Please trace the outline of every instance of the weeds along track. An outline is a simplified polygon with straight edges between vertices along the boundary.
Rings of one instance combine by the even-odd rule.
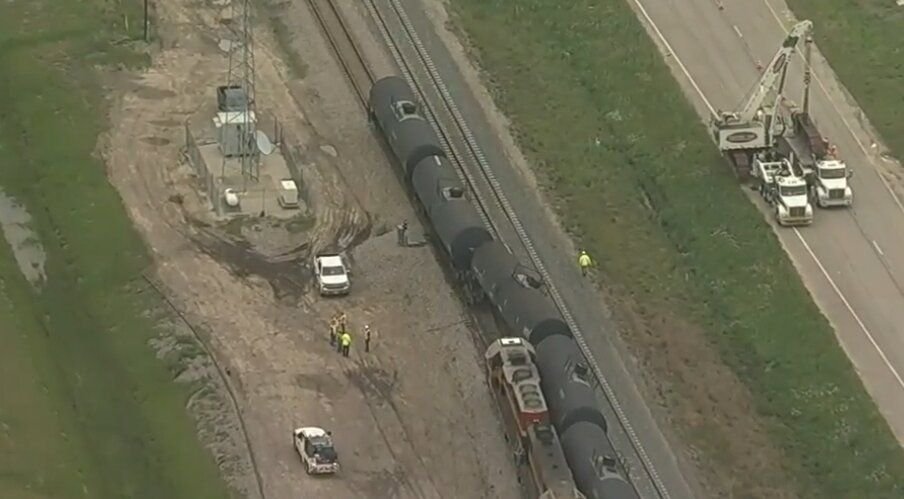
[[[375,80],[374,74],[365,60],[341,14],[338,10],[333,0],[308,0],[308,4],[320,24],[341,65],[350,80],[361,103],[366,107],[370,89]]]
[[[587,344],[581,331],[535,249],[533,243],[507,198],[504,191],[465,120],[462,116],[400,2],[396,0],[365,0],[365,5],[376,24],[401,74],[421,100],[423,112],[434,128],[450,161],[455,164],[459,177],[468,186],[484,225],[502,242],[512,250],[503,233],[513,234],[518,246],[516,254],[525,254],[544,281],[549,294],[568,325],[594,374],[599,388],[616,416],[617,424],[610,424],[609,432],[622,433],[620,440],[630,443],[630,448],[620,445],[613,445],[622,455],[622,462],[632,483],[642,497],[672,498],[618,400],[613,389],[603,375]],[[344,70],[352,81],[363,107],[368,108],[368,95],[373,76],[356,45],[353,37],[331,0],[308,0],[327,34]],[[399,40],[393,35],[391,17],[404,34],[404,40]],[[329,12],[332,20],[323,12]],[[364,90],[362,83],[369,85]],[[506,224],[500,227],[497,222]]]

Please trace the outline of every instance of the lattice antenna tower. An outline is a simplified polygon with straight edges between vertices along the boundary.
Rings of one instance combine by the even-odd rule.
[[[229,52],[227,82],[227,87],[240,87],[246,97],[240,104],[241,113],[231,113],[227,123],[241,122],[237,155],[241,162],[241,172],[247,183],[247,179],[257,180],[259,175],[260,154],[257,146],[256,137],[257,111],[256,106],[254,45],[251,0],[231,0],[231,27],[232,41]],[[225,177],[225,157],[223,172]]]

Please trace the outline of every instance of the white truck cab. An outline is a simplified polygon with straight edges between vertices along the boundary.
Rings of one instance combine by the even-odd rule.
[[[813,182],[814,196],[819,207],[822,208],[838,206],[851,206],[853,201],[853,192],[847,180],[853,176],[853,171],[847,168],[842,160],[821,160],[816,162]]]
[[[785,158],[775,161],[767,161],[762,158],[755,158],[753,173],[759,180],[759,190],[764,199],[774,207],[774,215],[776,220],[781,226],[796,225],[810,225],[813,221],[813,210],[810,200],[808,183],[804,177],[796,174],[790,162]]]
[[[776,175],[774,179],[775,185],[775,197],[774,201],[776,221],[782,226],[795,225],[810,225],[813,221],[813,211],[808,194],[809,190],[806,181],[801,177]]]
[[[317,283],[319,292],[321,296],[330,295],[345,295],[349,293],[351,288],[350,273],[350,269],[343,256],[336,254],[319,254],[314,257],[313,268],[314,276]]]
[[[303,463],[308,474],[333,474],[339,471],[338,455],[333,445],[330,433],[318,427],[301,427],[293,430],[293,444]]]

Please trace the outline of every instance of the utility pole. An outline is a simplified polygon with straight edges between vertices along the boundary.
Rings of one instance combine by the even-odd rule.
[[[258,181],[260,162],[259,151],[256,142],[256,105],[254,47],[253,28],[251,16],[251,0],[232,0],[232,10],[230,26],[232,33],[228,62],[227,87],[231,89],[240,89],[243,95],[239,108],[228,114],[227,125],[234,127],[238,124],[238,150],[236,155],[240,158],[241,170],[246,188],[249,181]],[[227,159],[225,155],[222,168],[225,177]]]

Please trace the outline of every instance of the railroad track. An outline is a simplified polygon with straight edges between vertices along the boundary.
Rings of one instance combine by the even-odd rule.
[[[484,225],[504,244],[509,245],[490,213],[499,213],[511,225],[521,246],[546,284],[550,296],[574,334],[575,339],[593,372],[599,387],[616,417],[619,428],[637,459],[622,459],[631,482],[643,498],[651,495],[663,499],[670,499],[671,496],[617,398],[615,392],[603,375],[586,342],[580,329],[534,247],[532,240],[525,230],[468,125],[462,116],[399,0],[365,0],[365,4],[404,78],[421,101],[424,115],[433,126],[449,159],[456,165],[459,176],[469,187]],[[369,76],[369,84],[373,84],[373,77],[355,43],[352,35],[331,0],[308,0],[315,9],[330,10],[336,19],[326,24],[320,14],[317,14],[346,73],[352,81],[364,108],[368,107],[369,86],[364,89],[360,86],[362,69],[350,69],[360,65]],[[406,56],[401,44],[393,35],[391,25],[379,4],[387,4],[405,35],[425,76],[426,85],[437,96],[432,98],[416,76],[418,72]],[[457,133],[470,161],[466,160],[456,143],[453,133]],[[650,492],[645,494],[637,486],[638,479],[650,483],[650,487],[642,487]],[[489,190],[495,206],[491,206],[482,192],[485,188]],[[475,165],[481,182],[472,173],[468,163]],[[612,445],[624,454],[625,450],[619,445]],[[348,57],[354,58],[354,62],[342,61]],[[336,42],[334,38],[344,38],[348,40]],[[629,466],[632,461],[640,466]],[[446,118],[439,117],[440,112],[445,114]],[[452,124],[450,130],[444,123]],[[617,428],[610,426],[610,432]]]
[[[307,0],[310,7],[320,24],[338,59],[349,79],[362,105],[367,108],[369,92],[375,80],[374,75],[362,54],[343,17],[337,8],[333,0]]]
[[[375,79],[373,73],[358,47],[354,37],[336,6],[334,0],[307,0],[322,27],[344,71],[351,82],[362,106],[366,110],[369,106],[369,91]],[[459,166],[456,171],[461,180],[466,184],[474,195],[474,200],[478,205],[480,215],[485,226],[495,235],[500,236],[498,228],[487,214],[489,210],[489,206],[481,195],[476,181],[464,166],[463,160],[452,139],[438,120],[430,107],[425,104],[429,101],[421,100],[425,103],[424,113],[439,135],[444,151],[449,158]],[[368,6],[375,20],[381,21],[379,12],[371,2]],[[397,63],[401,66],[406,64],[405,60],[398,57],[397,53],[392,53]],[[411,68],[406,65],[402,70],[409,76],[411,73]],[[423,98],[423,93],[419,87],[413,87]],[[381,28],[385,33],[386,26],[382,23]],[[410,85],[413,81],[410,77],[406,77]]]

